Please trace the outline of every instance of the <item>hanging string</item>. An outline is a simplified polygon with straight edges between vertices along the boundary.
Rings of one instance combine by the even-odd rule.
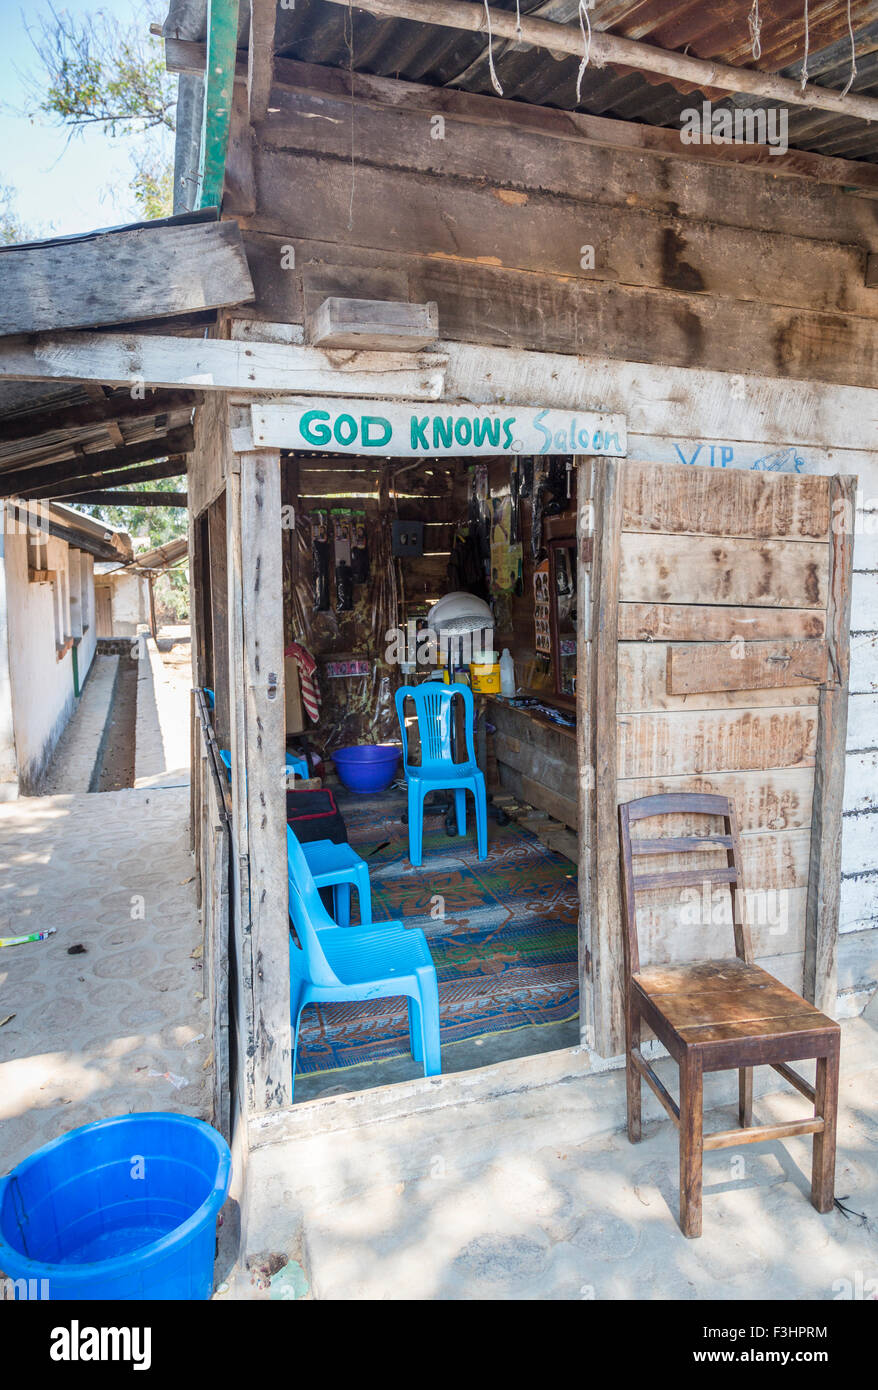
[[[581,86],[583,77],[590,60],[591,38],[591,29],[588,11],[588,4],[594,0],[579,0],[579,20],[583,38],[583,45],[584,49],[583,56],[577,75],[576,92],[576,101],[579,105],[581,101]]]
[[[503,96],[503,89],[497,76],[494,64],[493,51],[493,40],[490,11],[489,9],[488,0],[484,0],[484,5],[486,17],[488,33],[488,46],[489,68],[492,85],[497,95]]]
[[[809,37],[809,0],[804,0],[804,21],[805,27],[804,52],[801,79],[801,89],[804,90],[808,80]]]
[[[345,18],[344,34],[347,44],[349,56],[349,70],[351,105],[350,144],[350,156],[351,174],[349,212],[347,228],[350,232],[353,227],[353,217],[356,173],[355,156],[355,113],[354,60],[354,23],[353,0],[349,0],[348,14]]]
[[[851,16],[851,0],[847,0],[847,22],[850,39],[851,51],[851,66],[849,78],[841,94],[845,97],[850,90],[857,73],[855,42]]]
[[[759,10],[759,0],[754,0],[748,18],[748,24],[751,42],[753,60],[758,62],[762,52],[761,45],[761,33],[762,23]]]
[[[522,34],[521,23],[520,0],[516,0],[516,36],[517,40],[521,41]]]

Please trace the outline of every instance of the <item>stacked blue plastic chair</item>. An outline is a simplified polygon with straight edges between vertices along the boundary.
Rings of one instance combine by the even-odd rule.
[[[371,888],[367,863],[347,844],[339,844],[327,839],[306,843],[302,848],[318,888],[331,888],[333,893],[333,910],[336,924],[347,927],[350,922],[350,885],[357,887],[361,924],[371,923]],[[286,752],[286,774],[308,776],[307,761]],[[226,769],[228,780],[231,781],[231,753],[227,750],[220,750],[220,757]]]
[[[478,857],[483,861],[487,856],[487,802],[484,776],[477,766],[473,741],[474,705],[471,690],[463,685],[430,681],[414,686],[399,687],[394,697],[401,730],[404,767],[408,791],[409,858],[414,867],[423,863],[423,810],[425,797],[430,791],[453,790],[458,834],[466,835],[466,791],[472,792],[475,804]],[[421,750],[421,765],[411,765],[409,758],[404,706],[407,698],[414,700]],[[453,761],[452,729],[455,698],[463,700],[466,749],[466,761]]]
[[[349,844],[323,839],[300,844],[317,889],[331,888],[333,896],[333,916],[338,926],[345,927],[350,926],[351,885],[357,887],[361,926],[372,922],[371,901],[371,890],[368,865]]]
[[[300,845],[291,828],[287,827],[289,897],[289,910],[297,941],[290,934],[291,1022],[293,1037],[293,1089],[295,1082],[298,1041],[302,1014],[306,1005],[400,997],[408,998],[410,1044],[413,1058],[423,1064],[425,1077],[441,1073],[438,991],[435,969],[424,932],[416,928],[407,929],[399,919],[341,930],[328,916]]]

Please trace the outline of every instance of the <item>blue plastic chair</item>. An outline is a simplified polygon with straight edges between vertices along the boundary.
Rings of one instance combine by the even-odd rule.
[[[287,770],[293,769],[294,776],[310,777],[307,761],[304,757],[298,757],[287,751],[285,757],[285,766]],[[228,775],[231,782],[231,751],[220,749],[220,756],[227,770]]]
[[[451,790],[454,794],[458,835],[466,835],[466,790],[472,791],[475,804],[478,856],[481,861],[487,857],[487,802],[484,776],[477,766],[473,742],[474,705],[471,690],[463,685],[428,681],[416,686],[399,687],[394,698],[401,730],[404,768],[408,790],[409,856],[413,866],[422,864],[423,844],[423,810],[425,795],[434,790]],[[421,766],[412,766],[409,761],[404,708],[405,698],[411,698],[415,704],[421,749]],[[454,701],[458,697],[463,700],[467,759],[460,763],[453,762],[452,737]]]
[[[372,923],[371,892],[368,864],[346,843],[338,844],[328,839],[324,839],[300,844],[317,889],[331,888],[333,895],[333,916],[338,926],[349,927],[350,921],[351,884],[357,887],[360,912],[360,925]]]
[[[400,920],[337,931],[325,910],[301,847],[291,829],[287,827],[288,856],[289,912],[299,943],[290,935],[291,1020],[293,1035],[292,1081],[294,1090],[298,1042],[302,1012],[310,1004],[350,1002],[407,996],[410,1046],[413,1058],[423,1064],[424,1076],[441,1075],[440,1029],[437,978],[426,937],[419,928],[406,929]]]

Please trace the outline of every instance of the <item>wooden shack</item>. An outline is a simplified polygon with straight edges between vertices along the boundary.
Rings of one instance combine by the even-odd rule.
[[[458,532],[482,509],[501,524],[514,497],[517,575],[489,585],[496,647],[510,649],[523,702],[488,699],[497,792],[546,814],[577,862],[578,1057],[614,1058],[623,1050],[617,803],[655,790],[712,790],[734,798],[741,827],[757,959],[831,1014],[861,1010],[878,979],[878,860],[875,853],[876,591],[878,232],[878,89],[870,50],[846,95],[846,5],[827,5],[811,31],[812,85],[790,75],[801,46],[797,6],[778,0],[754,62],[744,12],[705,28],[693,3],[667,21],[636,6],[594,6],[589,49],[567,6],[368,0],[352,9],[333,0],[211,5],[172,2],[164,29],[168,65],[182,83],[176,183],[182,212],[213,202],[239,231],[253,290],[228,295],[203,339],[164,334],[80,335],[76,364],[35,343],[0,345],[0,371],[198,392],[187,474],[196,671],[193,711],[193,827],[215,1029],[219,1112],[242,1114],[251,1144],[280,1132],[292,1098],[284,768],[290,730],[286,653],[306,637],[326,690],[316,751],[394,738],[391,696],[402,675],[384,656],[386,632],[418,623],[447,589]],[[314,604],[312,546],[322,513],[361,512],[370,552],[370,580],[349,608]],[[743,102],[789,116],[789,144],[681,140],[681,114],[707,94],[730,114]],[[647,931],[656,959],[720,953],[728,923],[703,902],[687,918],[678,897],[654,902]],[[560,565],[576,604],[542,613],[541,575],[557,593]],[[362,659],[369,669],[352,694],[325,670]],[[393,553],[392,521],[411,523],[421,539],[414,553]],[[855,43],[867,10],[854,4]]]

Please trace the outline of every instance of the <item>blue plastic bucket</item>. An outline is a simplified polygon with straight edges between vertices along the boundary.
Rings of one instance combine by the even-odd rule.
[[[338,749],[331,754],[342,783],[351,790],[359,792],[374,792],[386,789],[394,780],[401,755],[401,748],[391,745],[358,745]]]
[[[15,1298],[46,1297],[52,1300],[123,1299],[204,1300],[212,1294],[216,1220],[227,1194],[231,1176],[231,1157],[227,1143],[211,1126],[196,1118],[154,1111],[111,1118],[78,1128],[37,1150],[0,1181],[0,1268],[12,1281],[32,1281],[15,1288]]]

